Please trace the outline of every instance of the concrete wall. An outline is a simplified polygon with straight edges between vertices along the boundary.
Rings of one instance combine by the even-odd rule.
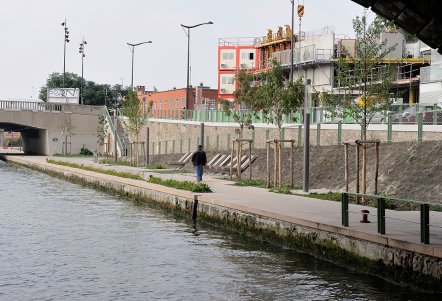
[[[150,133],[150,152],[156,154],[168,154],[194,151],[199,143],[200,133],[200,123],[157,119],[149,121]],[[239,136],[236,132],[238,125],[234,123],[205,123],[205,148],[210,151],[223,150],[225,151],[230,150],[231,140]],[[253,147],[260,149],[266,148],[266,140],[280,137],[278,130],[274,125],[260,124],[256,124],[253,130],[244,129],[243,138],[247,138],[254,139]],[[403,141],[418,141],[417,125],[393,125],[393,134],[392,141],[396,142]],[[338,144],[338,128],[336,124],[322,124],[320,127],[320,145],[334,145]],[[296,139],[296,145],[303,145],[303,129],[299,130],[300,125],[288,124],[283,127],[282,134],[284,139]],[[356,124],[347,124],[342,126],[342,142],[353,142],[360,138],[360,126]],[[367,139],[378,139],[387,142],[387,124],[374,124],[369,127],[367,135]],[[424,125],[423,140],[442,140],[442,127],[435,125]],[[311,125],[310,140],[311,145],[317,145],[317,138],[318,132],[317,125]],[[145,136],[146,129],[143,128],[140,141],[146,141]]]
[[[18,111],[0,110],[0,123],[6,128],[14,128],[23,133],[24,151],[34,154],[45,155],[51,155],[57,153],[62,153],[63,143],[65,140],[65,135],[64,128],[68,128],[67,142],[71,144],[69,148],[71,153],[78,153],[84,144],[91,151],[97,149],[97,138],[98,116],[103,113],[103,107],[71,105],[62,105],[62,112],[38,111]]]

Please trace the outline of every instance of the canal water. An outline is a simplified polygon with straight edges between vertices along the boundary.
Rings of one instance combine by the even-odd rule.
[[[180,220],[158,209],[138,205],[111,195],[64,181],[41,173],[0,162],[0,300],[274,300],[428,300],[435,296],[415,294],[374,277],[350,271],[330,263],[319,260],[307,254],[285,250],[216,229],[199,225],[195,228],[191,222]]]

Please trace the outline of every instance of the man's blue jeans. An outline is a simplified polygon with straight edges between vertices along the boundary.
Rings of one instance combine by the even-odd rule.
[[[195,168],[196,178],[197,182],[201,182],[202,181],[203,169],[203,165],[199,165],[195,166]]]

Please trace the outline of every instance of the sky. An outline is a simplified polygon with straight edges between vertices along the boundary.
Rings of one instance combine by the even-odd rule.
[[[210,21],[215,23],[192,29],[190,45],[192,85],[201,83],[217,89],[217,53],[218,39],[222,37],[260,37],[265,35],[269,27],[275,31],[278,26],[291,23],[291,0],[77,0],[0,0],[0,86],[0,100],[38,98],[39,89],[44,85],[49,74],[63,71],[64,28],[61,24],[66,19],[70,34],[66,52],[66,71],[81,74],[81,57],[78,49],[83,37],[87,41],[84,63],[84,78],[102,84],[120,84],[131,86],[131,52],[126,43],[136,43],[152,40],[152,44],[141,45],[135,48],[134,73],[134,86],[142,85],[149,89],[156,87],[159,91],[186,86],[187,37],[180,24],[191,25]],[[302,28],[307,31],[329,26],[333,27],[336,33],[353,36],[352,19],[363,12],[363,8],[349,0],[304,0],[305,12],[302,22]],[[295,19],[295,33],[299,30]]]

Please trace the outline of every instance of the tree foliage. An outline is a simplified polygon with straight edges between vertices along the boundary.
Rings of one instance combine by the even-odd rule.
[[[104,145],[106,137],[106,132],[108,127],[105,115],[103,114],[101,115],[100,115],[98,120],[97,135],[97,142],[99,146],[100,146]]]
[[[276,60],[273,60],[271,68],[262,74],[257,88],[256,95],[259,105],[264,114],[268,116],[270,122],[278,127],[280,135],[283,123],[283,116],[289,114],[295,110],[301,105],[304,95],[304,88],[303,79],[299,78],[295,81],[287,81],[281,66]]]
[[[149,113],[149,109],[145,109],[142,104],[138,99],[136,93],[130,89],[127,90],[127,95],[122,102],[122,106],[121,111],[123,116],[127,118],[124,122],[126,127],[130,134],[136,137],[136,142],[138,142],[139,134],[141,130],[145,124]]]
[[[337,93],[322,93],[321,97],[324,103],[333,108],[331,115],[342,118],[350,117],[361,125],[362,135],[362,139],[366,139],[366,130],[374,114],[385,111],[391,104],[390,97],[390,90],[392,86],[393,78],[393,69],[388,65],[382,63],[382,59],[389,53],[394,50],[395,46],[387,47],[387,41],[380,42],[379,37],[381,32],[384,28],[380,19],[376,19],[371,23],[367,23],[368,12],[366,11],[362,17],[356,17],[353,21],[353,26],[356,36],[356,54],[354,57],[344,49],[342,50],[347,53],[345,57],[339,58],[336,64]]]
[[[127,96],[127,90],[120,85],[98,84],[92,81],[84,80],[83,89],[83,101],[85,105],[106,105],[109,107],[113,107],[118,103],[120,96]],[[61,73],[55,72],[50,74],[46,81],[46,85],[40,88],[39,98],[45,101],[47,100],[47,89],[63,87],[63,74]],[[65,88],[81,88],[81,77],[74,73],[66,72],[65,75]]]

